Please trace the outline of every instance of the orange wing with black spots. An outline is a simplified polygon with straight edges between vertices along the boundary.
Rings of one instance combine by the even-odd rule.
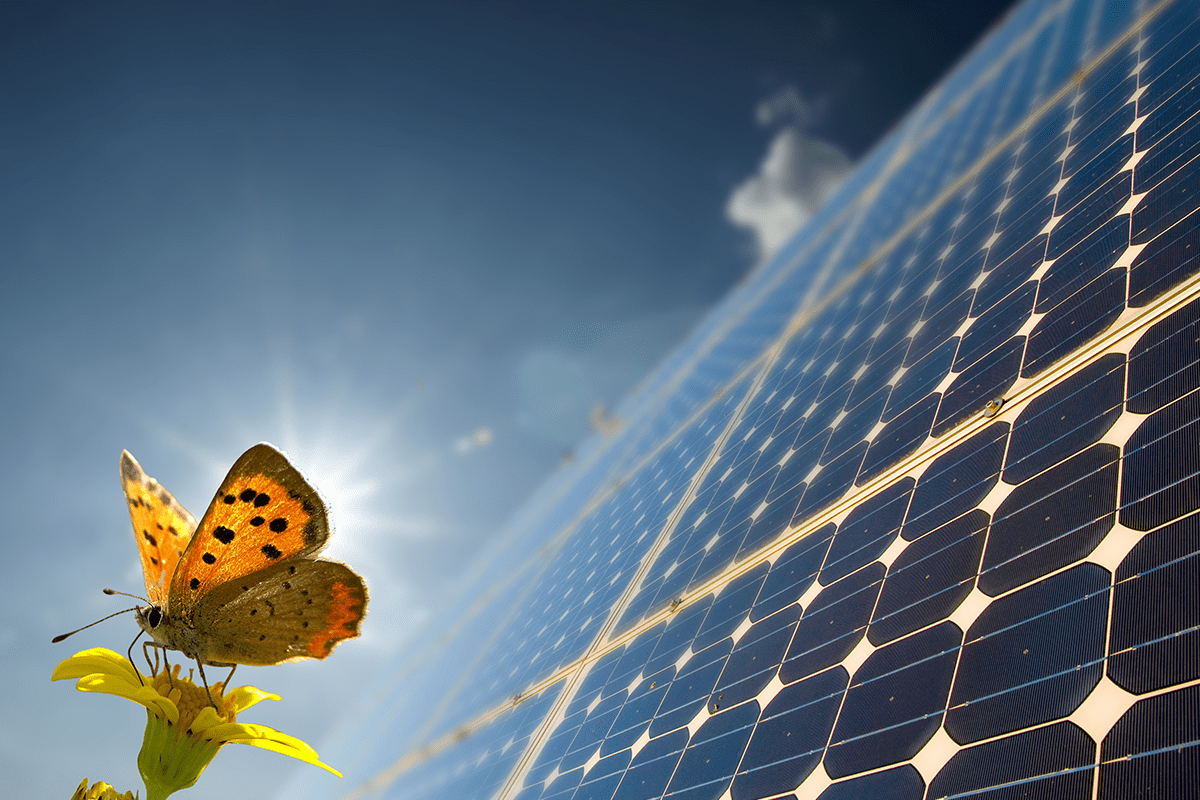
[[[195,518],[165,489],[143,471],[141,467],[128,451],[123,451],[120,460],[121,479],[135,533],[148,599],[152,605],[162,605],[166,600],[171,577],[197,526]]]
[[[199,600],[223,584],[252,578],[254,574],[287,560],[314,554],[324,546],[330,535],[325,505],[315,490],[278,450],[267,444],[259,444],[246,451],[229,471],[177,566],[170,582],[168,616],[180,619],[188,619]]]

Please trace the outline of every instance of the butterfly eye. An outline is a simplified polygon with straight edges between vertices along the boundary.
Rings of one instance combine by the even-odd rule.
[[[147,621],[151,628],[157,628],[161,622],[162,616],[160,609],[156,606],[152,606],[147,615]]]

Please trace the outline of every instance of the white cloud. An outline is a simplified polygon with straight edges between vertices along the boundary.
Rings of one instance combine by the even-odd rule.
[[[815,213],[825,199],[850,171],[852,164],[849,158],[835,146],[803,133],[824,116],[828,103],[821,98],[805,99],[795,87],[786,87],[759,104],[755,111],[756,122],[765,127],[782,126],[772,141],[766,155],[757,172],[735,188],[726,206],[727,217],[735,224],[748,229],[755,235],[759,259],[766,261]]]
[[[824,98],[805,99],[794,86],[788,86],[758,104],[755,110],[755,118],[760,126],[788,125],[802,130],[810,127],[823,117],[829,104]]]

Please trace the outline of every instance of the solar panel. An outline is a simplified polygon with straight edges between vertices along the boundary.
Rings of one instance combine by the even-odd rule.
[[[1200,737],[1200,390],[1200,8],[1194,3],[1029,2],[1016,9],[920,104],[777,256],[742,283],[617,411],[623,431],[591,440],[540,490],[507,529],[428,641],[398,665],[383,694],[329,752],[355,783],[351,796],[531,800],[1027,797],[1181,797],[1195,791]],[[346,789],[313,782],[293,788],[301,796],[342,796]]]

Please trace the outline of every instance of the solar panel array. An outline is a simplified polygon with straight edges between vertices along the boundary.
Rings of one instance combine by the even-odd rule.
[[[1029,1],[1014,10],[890,135],[786,248],[735,290],[616,413],[626,423],[620,434],[594,438],[535,495],[496,543],[426,645],[407,657],[327,757],[351,776],[337,796],[527,800],[1030,797],[1183,797],[1200,783],[1200,217],[1200,7],[1195,3]],[[322,797],[328,785],[313,783],[290,793]]]

